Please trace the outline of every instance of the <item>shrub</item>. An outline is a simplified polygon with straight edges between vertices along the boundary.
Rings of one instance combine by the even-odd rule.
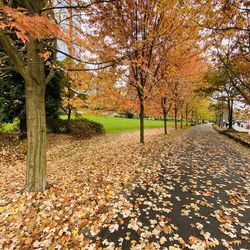
[[[125,112],[121,114],[126,117],[127,118],[128,118],[132,119],[134,115],[130,112],[129,111],[125,111]]]
[[[77,119],[69,121],[60,119],[52,120],[47,121],[48,130],[51,132],[56,133],[67,133],[81,137],[87,138],[98,134],[102,134],[104,133],[104,129],[102,124],[83,118],[79,119]]]

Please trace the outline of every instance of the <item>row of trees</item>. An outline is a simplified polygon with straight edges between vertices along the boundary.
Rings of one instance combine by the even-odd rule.
[[[46,86],[50,83],[58,69],[63,70],[66,77],[71,79],[68,83],[68,94],[63,97],[65,101],[75,91],[92,96],[105,96],[107,92],[112,96],[111,103],[117,106],[125,99],[127,103],[137,98],[140,112],[140,141],[144,143],[144,123],[145,105],[149,103],[160,104],[165,116],[172,106],[174,110],[174,117],[188,115],[195,96],[195,91],[203,81],[202,73],[207,69],[206,49],[210,48],[212,54],[216,51],[216,60],[223,63],[224,57],[221,53],[223,46],[217,46],[225,39],[235,42],[238,48],[233,50],[234,56],[230,58],[230,71],[237,79],[233,87],[248,101],[246,66],[249,59],[242,44],[242,35],[245,31],[246,16],[241,14],[247,7],[240,1],[208,1],[204,4],[199,1],[141,0],[127,0],[123,1],[107,0],[85,1],[65,0],[61,1],[41,0],[14,1],[0,0],[0,42],[5,53],[0,58],[1,62],[9,61],[13,70],[20,74],[24,80],[25,90],[28,145],[27,170],[25,187],[27,191],[44,191],[46,187],[46,141],[45,96]],[[63,65],[57,65],[57,55],[67,57]],[[85,103],[86,107],[93,105],[90,98]],[[243,68],[238,67],[236,62],[240,62]],[[69,118],[71,112],[69,103],[68,108]],[[236,24],[231,24],[230,20],[234,20]],[[238,37],[236,43],[234,37]]]
[[[228,128],[233,129],[233,110],[236,103],[236,106],[249,107],[250,101],[250,73],[249,69],[250,65],[250,43],[249,36],[250,32],[249,21],[249,4],[245,1],[207,1],[206,4],[197,4],[197,9],[194,10],[203,11],[206,13],[205,18],[202,18],[195,21],[200,27],[204,28],[204,37],[207,41],[207,52],[212,63],[207,72],[205,78],[206,85],[202,86],[202,91],[204,92],[214,100],[213,108],[216,113],[216,119],[219,126],[223,126],[223,115],[225,109],[228,116]]]

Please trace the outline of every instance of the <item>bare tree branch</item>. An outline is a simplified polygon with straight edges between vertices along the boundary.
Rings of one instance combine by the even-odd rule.
[[[20,55],[15,45],[13,44],[8,36],[4,35],[2,31],[0,31],[0,42],[2,45],[5,51],[9,57],[11,62],[12,62],[16,71],[20,73],[23,77],[24,79],[27,78],[28,73],[27,72],[25,67],[25,63],[21,56]]]
[[[42,11],[42,12],[50,10],[61,9],[85,9],[91,7],[92,5],[104,3],[111,3],[116,1],[118,0],[99,0],[92,2],[88,4],[83,4],[73,5],[57,6],[45,8]]]

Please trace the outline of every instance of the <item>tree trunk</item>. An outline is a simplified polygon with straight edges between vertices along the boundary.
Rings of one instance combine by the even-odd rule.
[[[188,126],[188,113],[189,115],[188,108],[188,104],[186,104],[185,117],[186,126]]]
[[[178,127],[177,126],[177,115],[178,111],[176,106],[175,105],[174,111],[175,125],[175,129],[176,131]]]
[[[22,140],[27,138],[27,126],[26,117],[24,118],[20,118],[19,131],[20,129],[20,137],[18,137]]]
[[[219,125],[219,114],[217,110],[216,115],[216,125],[220,126]]]
[[[228,117],[229,127],[228,127],[229,129],[233,129],[233,99],[228,99]]]
[[[167,117],[166,108],[163,108],[164,124],[164,134],[167,134]]]
[[[144,143],[144,102],[142,98],[143,97],[139,98],[140,104],[140,143]]]
[[[28,67],[28,71],[29,75],[25,81],[26,108],[27,126],[28,149],[27,156],[27,164],[25,190],[31,192],[43,192],[46,187],[46,127],[45,104],[45,93],[46,85],[44,73],[44,63],[42,59],[39,55],[43,50],[43,46],[42,43],[29,37],[30,41],[27,45]]]
[[[230,124],[230,125],[233,130],[233,102],[234,102],[232,98],[231,103],[231,111]]]
[[[219,127],[223,127],[223,111],[221,111],[219,115]]]
[[[70,121],[71,119],[71,107],[69,105],[68,110],[67,117],[67,121]]]
[[[181,122],[180,127],[183,128],[183,112],[181,112]]]
[[[194,111],[192,111],[191,116],[191,123],[193,123],[194,115]]]
[[[45,93],[46,85],[44,65],[44,61],[39,54],[44,52],[44,41],[36,40],[29,36],[29,40],[26,45],[27,49],[27,55],[25,60],[23,60],[23,56],[15,46],[11,38],[0,32],[0,41],[14,66],[15,70],[21,74],[25,81],[26,114],[27,124],[27,160],[26,177],[25,190],[31,192],[45,191],[46,185],[46,127],[45,104]],[[27,9],[28,15],[32,16],[36,14],[40,15],[45,5],[45,1],[17,1],[20,2],[20,7]]]
[[[166,103],[166,97],[162,97],[161,100],[161,104],[163,113],[164,125],[164,134],[167,134],[167,118]]]

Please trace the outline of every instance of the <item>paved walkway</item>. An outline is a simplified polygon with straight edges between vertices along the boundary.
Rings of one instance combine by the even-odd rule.
[[[113,206],[113,216],[111,222],[104,225],[101,231],[94,239],[94,244],[90,244],[89,248],[94,247],[100,247],[110,249],[204,249],[250,249],[249,241],[250,229],[250,206],[248,196],[249,189],[250,151],[242,146],[222,135],[217,134],[209,125],[193,127],[180,136],[171,144],[171,148],[166,147],[166,151],[162,152],[157,162],[146,170],[144,175],[122,194]]]

